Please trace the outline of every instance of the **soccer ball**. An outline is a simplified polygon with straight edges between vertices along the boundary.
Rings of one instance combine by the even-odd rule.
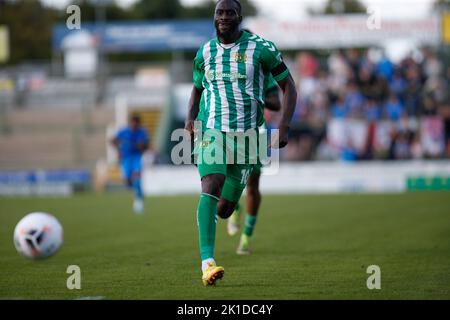
[[[63,230],[61,225],[55,217],[47,213],[41,212],[35,212],[27,215],[19,221],[14,231],[14,243],[17,251],[25,257],[33,259],[40,259],[49,257],[57,252],[63,242]]]

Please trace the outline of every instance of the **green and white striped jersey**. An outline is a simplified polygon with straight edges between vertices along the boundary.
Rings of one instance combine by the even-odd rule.
[[[264,82],[263,90],[264,92],[264,100],[265,102],[266,95],[274,90],[278,90],[278,84],[270,73],[265,77]],[[203,122],[203,124],[206,128],[204,121],[204,120],[209,118],[204,114],[206,113],[205,108],[205,104],[204,95],[202,95],[199,105],[199,112],[197,117],[196,120]],[[265,122],[266,123],[265,119],[264,118],[264,122],[260,127],[266,128]]]
[[[201,117],[207,128],[214,128],[224,132],[236,131],[242,132],[251,128],[256,128],[264,123],[264,115],[263,111],[265,98],[264,85],[265,81],[271,74],[276,81],[280,81],[287,77],[290,72],[285,68],[280,68],[282,61],[281,53],[277,49],[273,43],[253,34],[243,31],[242,35],[235,43],[226,45],[219,42],[217,38],[210,40],[199,49],[194,60],[194,85],[199,89],[204,89],[202,97],[204,104]]]

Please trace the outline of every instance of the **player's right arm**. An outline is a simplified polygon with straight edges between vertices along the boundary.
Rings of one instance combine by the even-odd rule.
[[[117,151],[119,148],[119,140],[117,135],[113,137],[110,141],[110,142],[115,148]]]
[[[199,111],[199,106],[202,94],[204,89],[203,84],[203,79],[205,74],[203,57],[202,56],[202,47],[198,51],[193,63],[193,79],[194,83],[189,102],[188,107],[188,111],[186,120],[185,124],[185,128],[192,136],[194,133],[194,122],[198,115]]]
[[[198,88],[194,85],[191,94],[188,106],[188,112],[186,121],[185,125],[185,129],[192,135],[194,132],[194,125],[195,119],[196,119],[199,112],[199,106],[203,90]]]
[[[113,145],[117,152],[119,160],[121,159],[120,148],[119,149],[120,143],[120,137],[121,131],[119,131],[110,141],[111,144]]]

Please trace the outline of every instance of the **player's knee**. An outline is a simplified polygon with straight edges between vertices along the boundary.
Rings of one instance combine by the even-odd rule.
[[[222,188],[224,184],[225,180],[225,176],[221,174],[212,174],[202,178],[201,184],[202,186],[202,192],[207,193],[213,195],[217,197],[220,197]]]
[[[126,183],[127,187],[132,187],[133,183],[133,181],[131,177],[126,179]]]
[[[217,213],[219,217],[223,219],[227,219],[231,216],[234,211],[236,205],[237,204],[221,198],[218,204],[218,211]]]
[[[139,171],[134,171],[132,175],[132,180],[134,180],[139,179],[141,175]]]

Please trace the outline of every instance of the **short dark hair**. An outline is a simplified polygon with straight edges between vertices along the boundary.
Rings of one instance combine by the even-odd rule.
[[[133,121],[139,123],[141,122],[141,119],[139,114],[132,114],[130,117],[130,121]]]
[[[242,7],[240,1],[238,0],[230,0],[233,2],[238,6],[238,14],[241,15],[242,11]],[[218,0],[217,3],[217,4],[221,2],[221,1],[225,1],[223,0]]]

